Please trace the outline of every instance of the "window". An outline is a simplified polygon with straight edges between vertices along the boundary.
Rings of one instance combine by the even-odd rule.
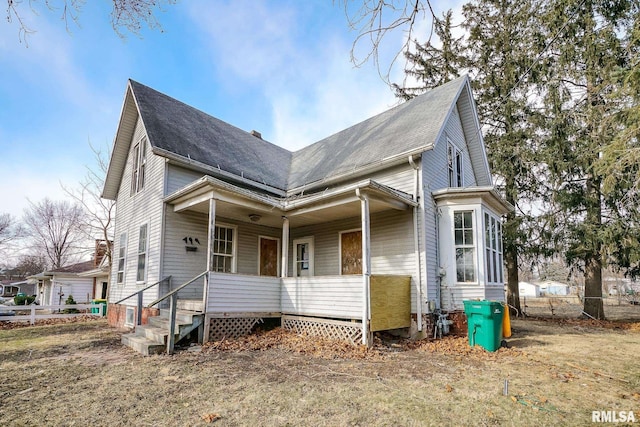
[[[126,245],[127,242],[126,237],[126,233],[122,233],[120,237],[119,247],[118,251],[117,274],[117,284],[124,284],[125,272]]]
[[[502,233],[501,224],[499,219],[485,212],[484,216],[485,228],[485,245],[486,267],[486,278],[488,283],[503,283],[503,260]]]
[[[449,141],[448,146],[447,158],[448,164],[448,177],[449,187],[463,187],[463,171],[462,156],[462,152],[458,149]]]
[[[313,237],[307,237],[305,238],[293,240],[294,256],[294,273],[295,277],[305,277],[314,275],[314,252]]]
[[[132,157],[133,163],[132,168],[131,191],[132,194],[136,194],[144,188],[146,161],[146,152],[147,140],[144,136],[143,139],[134,147]]]
[[[454,235],[456,259],[456,280],[460,283],[476,282],[475,263],[475,252],[473,222],[473,211],[461,211],[459,212],[454,212]]]
[[[125,316],[125,326],[134,326],[135,316],[135,308],[133,307],[126,307]]]
[[[215,226],[215,236],[213,246],[213,261],[211,271],[230,273],[235,272],[235,227],[223,226]]]
[[[148,235],[147,231],[149,225],[145,224],[140,227],[139,235],[138,248],[138,257],[136,279],[137,282],[144,282],[146,275],[146,264],[148,240]]]

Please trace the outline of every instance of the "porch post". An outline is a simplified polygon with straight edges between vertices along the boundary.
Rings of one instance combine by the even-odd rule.
[[[367,195],[363,195],[357,188],[356,195],[361,199],[361,216],[362,238],[362,266],[363,288],[362,327],[362,343],[367,346],[370,346],[369,333],[369,318],[370,312],[369,308],[370,300],[369,294],[370,288],[371,264],[370,237],[370,221],[369,200]]]
[[[210,321],[207,317],[207,309],[209,290],[209,276],[213,266],[213,256],[214,250],[215,230],[216,208],[216,200],[213,198],[209,198],[209,213],[208,232],[207,255],[207,270],[204,278],[203,301],[204,328],[203,335],[203,344],[209,341],[210,325]]]
[[[289,238],[289,221],[287,217],[283,215],[282,242],[282,247],[281,270],[281,277],[283,278],[287,277],[288,273],[288,260]]]

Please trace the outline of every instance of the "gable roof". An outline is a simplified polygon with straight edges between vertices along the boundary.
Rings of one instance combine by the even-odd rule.
[[[135,81],[130,80],[132,91],[150,143],[152,147],[181,157],[187,162],[194,161],[220,169],[256,182],[262,182],[283,190],[286,188],[291,156],[289,151],[253,135]]]
[[[293,154],[291,173],[289,177],[289,188],[294,188],[322,180],[326,177],[339,176],[362,167],[399,158],[406,160],[409,155],[420,153],[433,148],[462,88],[468,79],[463,76],[431,90],[391,109],[348,128],[300,150]]]
[[[133,80],[129,81],[102,197],[115,199],[126,161],[137,118],[140,117],[153,152],[189,167],[206,170],[208,174],[229,178],[255,186],[283,197],[286,191],[323,184],[328,181],[360,174],[367,170],[406,161],[408,156],[421,153],[433,148],[457,102],[462,100],[475,113],[475,107],[470,95],[470,84],[467,76],[462,76],[386,111],[293,153],[222,121]],[[483,173],[488,176],[488,166],[480,164]],[[478,128],[477,122],[467,124],[467,128]]]

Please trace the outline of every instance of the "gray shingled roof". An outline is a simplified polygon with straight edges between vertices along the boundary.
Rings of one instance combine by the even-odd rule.
[[[433,147],[446,118],[467,77],[461,77],[380,114],[293,153],[259,138],[135,81],[130,82],[150,142],[152,146],[207,165],[283,190],[299,187],[333,177],[392,158],[424,151]]]
[[[289,189],[319,181],[325,178],[343,174],[355,169],[406,153],[428,150],[432,148],[454,101],[467,77],[460,77],[398,106],[337,133],[294,153],[289,180]]]
[[[131,85],[140,114],[146,129],[149,141],[152,146],[184,157],[186,162],[190,159],[260,183],[264,183],[282,190],[286,189],[291,161],[291,153],[287,150],[270,143],[179,101],[137,82],[130,80]]]

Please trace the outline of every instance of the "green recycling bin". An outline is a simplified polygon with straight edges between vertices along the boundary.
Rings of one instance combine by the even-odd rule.
[[[503,306],[501,302],[482,300],[478,301],[470,300],[463,301],[466,315],[468,319],[468,334],[470,346],[478,345],[491,352],[498,350],[501,345],[502,336]]]
[[[93,305],[91,308],[91,313],[94,314],[100,314],[105,317],[106,313],[107,301],[106,299],[95,299],[91,301]]]

